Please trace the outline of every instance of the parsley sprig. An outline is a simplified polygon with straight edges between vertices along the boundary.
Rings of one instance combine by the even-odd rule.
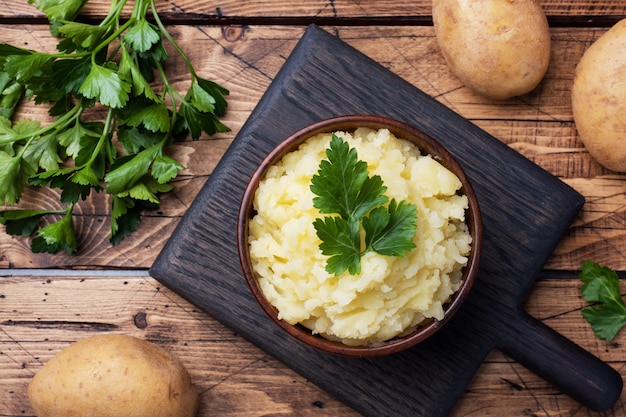
[[[0,205],[14,205],[20,201],[25,185],[44,186],[61,190],[60,199],[65,208],[49,210],[0,210],[0,222],[6,225],[7,233],[29,236],[35,234],[31,247],[33,251],[55,253],[61,249],[72,255],[78,248],[73,222],[73,210],[80,200],[84,200],[93,192],[104,190],[111,195],[111,219],[110,242],[115,244],[138,228],[141,212],[159,207],[159,194],[172,190],[171,180],[185,167],[165,153],[169,145],[188,136],[195,140],[204,132],[209,135],[230,130],[217,118],[225,114],[227,90],[214,82],[199,76],[187,56],[169,33],[159,17],[154,0],[112,0],[108,15],[97,24],[74,21],[88,0],[28,0],[45,13],[50,22],[51,33],[59,38],[56,53],[43,53],[6,44],[0,44]],[[177,91],[168,79],[164,66],[168,56],[163,40],[168,41],[185,63],[190,77],[190,86],[184,95]],[[55,120],[44,126],[33,120],[12,120],[16,109],[25,97],[36,104],[49,103],[49,113]],[[39,220],[46,215],[62,218],[41,228]],[[134,4],[128,20],[122,20],[122,11],[127,4]]]
[[[313,200],[314,206],[323,214],[332,214],[315,220],[314,225],[317,235],[321,240],[320,248],[323,255],[330,255],[326,264],[326,270],[338,276],[346,271],[354,275],[361,273],[361,257],[370,250],[386,256],[402,256],[416,246],[413,240],[416,233],[417,207],[411,202],[391,200],[384,194],[387,189],[379,175],[369,176],[367,163],[358,159],[357,151],[337,135],[333,133],[330,146],[326,151],[327,159],[321,161],[317,174],[313,176],[310,187],[311,191],[317,196]],[[364,230],[364,239],[360,238]]]
[[[619,283],[619,279],[617,273],[607,266],[603,266],[591,261],[587,260],[583,262],[581,272],[581,278],[583,285],[580,290],[585,300],[593,304],[582,309],[582,315],[591,326],[596,336],[600,338],[608,341],[612,340],[626,323],[626,306],[620,292]]]

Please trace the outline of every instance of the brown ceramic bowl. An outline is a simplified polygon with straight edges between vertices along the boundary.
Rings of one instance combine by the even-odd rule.
[[[429,337],[444,325],[459,308],[468,295],[477,274],[482,245],[482,224],[477,198],[468,178],[461,167],[450,153],[439,143],[418,129],[402,122],[385,117],[372,115],[347,115],[333,118],[314,123],[296,132],[277,145],[263,160],[257,168],[246,188],[239,211],[237,229],[237,242],[243,274],[253,295],[260,305],[276,324],[289,334],[305,344],[329,353],[353,357],[367,357],[384,355],[394,353],[415,345]],[[461,193],[467,195],[469,204],[466,214],[466,221],[472,237],[472,246],[468,261],[463,271],[463,281],[459,289],[444,307],[444,319],[431,321],[417,328],[413,333],[371,346],[350,346],[315,335],[308,329],[303,326],[290,324],[278,318],[278,312],[265,298],[258,284],[251,263],[247,239],[249,220],[252,214],[252,201],[259,183],[264,177],[269,167],[309,138],[318,134],[339,131],[353,131],[360,126],[374,129],[387,128],[397,137],[413,142],[423,154],[429,154],[444,166],[457,175],[462,184]]]

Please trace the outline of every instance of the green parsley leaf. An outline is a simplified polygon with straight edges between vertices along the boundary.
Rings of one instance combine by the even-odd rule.
[[[122,144],[124,148],[128,153],[133,154],[137,153],[141,150],[157,144],[163,140],[163,134],[153,132],[146,129],[142,126],[136,127],[130,127],[127,125],[123,125],[118,128],[118,139]]]
[[[141,19],[133,25],[126,33],[123,38],[135,50],[139,52],[145,52],[151,49],[153,45],[160,41],[160,35],[158,30],[155,26],[151,24],[145,19]]]
[[[78,91],[88,98],[98,99],[103,104],[112,108],[118,108],[122,107],[127,103],[132,86],[132,84],[121,78],[117,72],[110,68],[99,65],[92,65],[89,73]]]
[[[112,201],[110,242],[116,246],[122,239],[138,229],[142,212],[148,210],[154,210],[158,208],[158,205],[147,201],[135,200],[129,197],[122,197],[114,196]]]
[[[157,195],[159,193],[163,193],[171,191],[173,187],[171,184],[159,184],[153,177],[145,177],[126,190],[115,195],[119,197],[129,197],[135,200],[147,201],[156,205],[160,204],[160,201]]]
[[[368,177],[367,164],[363,161],[359,161],[356,150],[352,148],[338,136],[333,134],[329,148],[326,152],[328,160],[321,160],[320,169],[312,178],[311,187],[312,192],[318,196],[313,199],[314,207],[319,209],[321,213],[326,214],[336,213],[345,219],[352,217],[359,218],[376,206],[386,203],[388,199],[384,194],[387,188],[382,185],[382,179],[378,176]]]
[[[229,95],[229,91],[225,88],[214,82],[200,77],[198,77],[197,80],[199,86],[214,98],[215,114],[220,116],[224,115],[227,107],[227,103],[224,97],[225,96]]]
[[[32,166],[38,166],[46,170],[54,170],[59,168],[59,164],[64,160],[58,155],[58,139],[53,135],[47,135],[32,142],[30,146],[27,147],[24,154],[24,158],[29,161]]]
[[[11,118],[24,93],[25,89],[23,85],[15,80],[10,78],[6,73],[2,72],[0,75],[0,117],[5,118]]]
[[[137,57],[137,53],[133,53],[133,56],[124,48],[122,48],[122,56],[120,60],[119,73],[131,80],[133,88],[133,93],[137,96],[143,95],[150,100],[157,102],[161,101],[150,85],[148,79],[152,79],[153,77],[151,72],[146,72],[140,64],[144,61],[138,58],[136,63],[133,57]]]
[[[581,278],[583,285],[580,290],[585,300],[594,304],[582,310],[583,317],[588,321],[597,337],[611,341],[626,323],[626,306],[620,292],[619,283],[619,279],[616,272],[608,267],[599,265],[600,264],[587,260],[582,263]]]
[[[378,207],[372,210],[369,216],[363,217],[363,226],[366,232],[365,240],[366,248],[370,248],[381,255],[392,256],[403,256],[405,252],[413,250],[416,246],[412,239],[416,233],[417,206],[402,200],[398,204],[395,199],[392,199],[387,207]]]
[[[41,218],[45,215],[52,212],[48,210],[4,210],[0,212],[0,223],[6,226],[6,233],[13,235],[29,236],[33,234],[36,229]]]
[[[314,226],[318,236],[322,241],[320,248],[323,255],[332,255],[327,261],[327,271],[339,274],[346,270],[351,274],[355,275],[360,273],[361,269],[360,263],[361,253],[360,249],[361,243],[359,222],[355,219],[349,220],[338,217],[332,217],[328,216],[324,218],[319,218],[314,221]]]
[[[73,20],[78,14],[84,5],[89,0],[29,0],[29,3],[34,4],[40,10],[42,10],[50,21],[54,21]]]
[[[174,159],[167,156],[157,156],[154,161],[152,166],[151,175],[156,179],[159,184],[164,184],[168,182],[177,176],[179,170],[183,170],[185,167]]]
[[[199,110],[193,103],[185,99],[181,104],[180,111],[185,123],[185,127],[190,133],[191,137],[195,140],[199,138],[203,131],[210,135],[211,135],[217,132],[225,132],[229,131],[229,128],[222,124],[217,118],[214,113]]]
[[[212,95],[201,87],[199,83],[194,83],[191,88],[192,93],[191,97],[191,101],[196,108],[201,111],[206,112],[213,112],[215,109],[215,104],[216,100]]]
[[[59,144],[65,147],[67,154],[76,159],[83,148],[87,147],[87,141],[93,142],[100,138],[104,126],[100,123],[96,122],[82,122],[78,119],[74,124],[58,135],[58,140]]]
[[[57,87],[64,91],[66,94],[73,93],[77,93],[91,70],[91,64],[88,58],[82,59],[61,59],[57,60],[52,64],[53,76]]]
[[[334,133],[326,153],[328,160],[322,160],[317,174],[312,177],[310,188],[313,193],[317,195],[313,200],[314,207],[322,213],[334,215],[316,219],[313,224],[317,234],[321,241],[320,246],[322,254],[330,256],[326,264],[326,271],[339,275],[346,271],[353,275],[361,273],[361,258],[366,252],[373,251],[386,256],[402,256],[416,246],[413,240],[416,233],[417,207],[411,202],[391,200],[387,206],[388,197],[384,195],[386,189],[380,176],[369,176],[367,163],[359,160],[356,150]],[[363,245],[361,239],[361,227],[365,235]]]
[[[4,152],[0,151],[0,204],[15,204],[21,197],[27,178],[35,173],[36,169],[21,156],[11,156]]]
[[[92,172],[80,172],[83,171],[89,171],[92,169],[89,165],[82,167],[77,167],[61,168],[54,170],[45,171],[32,176],[28,180],[29,184],[42,186],[49,183],[50,188],[57,188],[62,189],[61,200],[63,204],[73,205],[79,200],[85,200],[90,194],[93,187],[97,192],[102,188],[100,184],[94,184],[95,181],[90,182]]]
[[[69,39],[78,47],[90,49],[96,47],[107,34],[109,29],[105,26],[100,26],[83,23],[69,21],[60,26],[57,27],[58,34]]]
[[[160,152],[160,146],[153,146],[134,155],[118,158],[114,165],[105,177],[107,192],[114,195],[126,192],[138,183],[142,178],[148,174],[151,164]]]
[[[123,123],[129,126],[134,127],[142,126],[152,132],[160,132],[164,133],[169,131],[171,122],[168,108],[163,101],[157,102],[150,102],[146,99],[139,98],[129,103],[131,105],[120,115],[124,118]]]
[[[49,224],[37,231],[38,237],[33,240],[31,246],[31,250],[35,253],[40,253],[47,252],[53,254],[63,249],[69,255],[75,253],[78,247],[78,243],[71,214],[69,208],[67,214],[60,220],[54,223]]]
[[[4,70],[10,77],[22,82],[26,81],[33,77],[37,72],[41,71],[42,67],[48,64],[52,61],[52,57],[50,55],[37,53],[31,53],[26,55],[18,54],[20,55],[11,55],[6,58],[3,68]]]

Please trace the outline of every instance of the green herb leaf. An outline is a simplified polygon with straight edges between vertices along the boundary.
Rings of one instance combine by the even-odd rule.
[[[65,147],[67,154],[76,159],[83,148],[87,147],[87,141],[91,142],[96,141],[102,135],[103,125],[97,122],[82,122],[78,120],[76,122],[58,135],[59,144]]]
[[[146,201],[157,205],[161,202],[156,194],[168,192],[174,187],[170,184],[159,184],[153,177],[145,177],[127,189],[115,195],[119,197],[129,197],[136,200]]]
[[[57,27],[57,30],[60,35],[69,39],[77,46],[82,48],[91,49],[97,46],[103,39],[106,36],[109,29],[105,26],[99,26],[83,23],[69,21],[60,26]]]
[[[611,269],[588,260],[582,263],[581,278],[584,284],[581,288],[581,293],[585,300],[594,304],[582,310],[583,317],[588,321],[597,337],[606,340],[612,340],[626,323],[626,306],[620,292],[618,275]]]
[[[67,94],[72,93],[77,93],[89,74],[91,69],[91,64],[89,60],[85,58],[86,59],[64,59],[56,60],[52,65],[53,74],[56,86],[62,90]]]
[[[156,179],[159,184],[164,184],[176,177],[179,171],[185,168],[184,166],[174,159],[167,156],[157,156],[153,163],[151,172],[153,177]]]
[[[142,151],[137,154],[119,158],[114,166],[112,166],[110,171],[105,177],[107,192],[114,195],[126,192],[140,182],[142,178],[148,174],[151,164],[159,153],[160,149],[157,145]]]
[[[371,251],[388,256],[402,256],[415,247],[413,240],[416,233],[417,207],[412,203],[405,201],[398,202],[394,199],[385,206],[389,199],[384,194],[386,189],[380,176],[369,176],[367,163],[359,160],[356,150],[352,148],[338,136],[333,133],[329,148],[326,152],[328,160],[322,160],[318,171],[311,181],[310,189],[317,196],[313,200],[314,207],[324,214],[333,214],[339,216],[328,216],[314,221],[314,227],[321,242],[320,247],[322,254],[332,256],[327,260],[326,271],[339,275],[347,270],[351,274],[359,274],[361,270],[360,259],[364,253]],[[361,240],[361,226],[364,232],[364,250]]]
[[[327,261],[326,270],[331,273],[338,275],[347,270],[354,275],[361,273],[361,266],[360,262],[361,254],[360,248],[361,244],[359,221],[355,219],[347,220],[340,217],[328,217],[317,219],[313,223],[318,236],[322,241],[320,248],[323,255],[331,256]]]
[[[392,199],[387,207],[378,207],[371,211],[370,215],[363,218],[363,226],[366,232],[365,241],[366,247],[382,255],[391,256],[403,256],[405,252],[413,250],[416,246],[412,239],[416,233],[416,229],[417,207],[413,204],[403,201],[397,203],[395,199]]]
[[[368,174],[367,164],[363,161],[359,161],[356,150],[350,148],[348,144],[339,137],[333,134],[329,148],[326,153],[328,160],[321,161],[319,173],[312,177],[311,188],[312,192],[318,196],[313,199],[314,207],[318,208],[322,214],[338,214],[345,219],[353,217],[359,218],[376,206],[386,203],[388,199],[384,194],[387,188],[382,185],[382,179],[378,176],[370,178]]]
[[[217,132],[225,132],[230,130],[218,120],[214,113],[199,110],[193,103],[185,99],[181,104],[180,111],[185,123],[185,127],[189,132],[193,140],[198,139],[203,131],[210,135],[211,135]]]
[[[38,166],[45,170],[54,170],[59,168],[59,164],[64,160],[59,156],[58,149],[58,141],[55,135],[48,135],[33,141],[25,150],[24,157],[33,166]]]
[[[145,19],[141,19],[133,25],[126,33],[123,38],[127,42],[130,44],[133,49],[139,52],[145,52],[151,49],[153,45],[160,41],[160,34],[157,28]]]
[[[137,153],[143,149],[156,145],[164,139],[162,134],[153,132],[146,129],[142,126],[138,127],[131,127],[127,125],[123,125],[118,128],[118,139],[122,144],[124,148],[128,153],[133,154]]]
[[[99,65],[92,65],[89,73],[78,91],[86,97],[99,100],[103,104],[112,108],[121,108],[127,103],[132,86],[128,81],[122,79],[117,72],[109,68]]]
[[[139,98],[130,103],[129,108],[122,115],[124,118],[123,123],[129,126],[134,127],[142,126],[152,132],[160,132],[164,133],[169,131],[170,127],[170,116],[169,111],[164,102],[155,102],[145,103],[149,100]]]
[[[19,81],[23,82],[27,81],[43,68],[42,67],[51,62],[52,57],[46,54],[35,53],[31,53],[26,55],[11,55],[6,58],[3,69],[10,77]]]
[[[45,13],[48,19],[52,21],[73,20],[78,14],[84,5],[89,0],[29,0],[29,3],[34,4],[37,8]]]
[[[40,253],[47,252],[53,254],[63,249],[69,256],[77,251],[78,244],[71,213],[71,209],[68,209],[66,215],[60,220],[54,223],[49,224],[41,229],[37,232],[38,237],[33,240],[31,246],[31,250],[35,253]]]
[[[114,196],[112,202],[110,243],[116,245],[125,237],[129,235],[133,232],[138,229],[140,222],[142,211],[158,209],[159,205],[146,201],[135,200],[129,197],[122,197]]]
[[[143,94],[146,98],[159,103],[161,101],[149,84],[148,79],[152,79],[153,77],[151,73],[142,69],[142,59],[135,60],[138,55],[133,52],[133,56],[124,48],[122,48],[122,55],[120,62],[119,73],[124,75],[126,78],[131,80],[133,88],[134,95],[139,96]]]
[[[29,177],[35,173],[36,169],[21,156],[11,156],[4,152],[0,151],[0,204],[14,204],[18,202],[24,190],[24,185]]]
[[[114,195],[112,203],[111,218],[111,230],[110,239],[111,243],[116,244],[120,242],[124,237],[129,235],[139,227],[140,219],[140,211],[135,210],[134,200],[130,198],[122,198]]]
[[[5,118],[11,118],[24,93],[25,89],[22,84],[12,79],[5,73],[0,73],[0,117]]]
[[[225,88],[214,82],[200,77],[198,77],[197,81],[199,86],[209,94],[212,96],[215,102],[215,114],[219,116],[224,115],[227,107],[227,103],[225,99],[225,96],[229,95],[229,91]]]
[[[45,215],[52,213],[47,210],[4,210],[0,212],[0,223],[6,226],[6,233],[13,235],[29,236],[33,234],[36,229],[41,218]]]

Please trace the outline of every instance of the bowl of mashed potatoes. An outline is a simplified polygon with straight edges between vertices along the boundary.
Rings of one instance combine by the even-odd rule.
[[[325,352],[352,357],[364,357],[391,354],[418,344],[436,332],[455,314],[470,291],[478,270],[482,244],[482,225],[478,201],[469,179],[456,159],[436,140],[409,124],[383,116],[367,115],[347,115],[319,121],[296,132],[278,144],[260,163],[246,187],[238,215],[237,243],[242,271],[252,294],[265,312],[278,326],[301,342]],[[326,206],[329,199],[346,200],[353,180],[348,169],[366,171],[365,187],[357,194],[359,219],[341,222]],[[349,165],[347,155],[332,157],[331,142],[338,149],[338,142],[355,152],[357,163]],[[355,250],[346,255],[342,246],[344,233],[356,237]],[[368,206],[360,203],[374,199],[372,189],[384,193],[383,199]],[[372,241],[380,242],[380,251],[366,249],[377,246]]]

